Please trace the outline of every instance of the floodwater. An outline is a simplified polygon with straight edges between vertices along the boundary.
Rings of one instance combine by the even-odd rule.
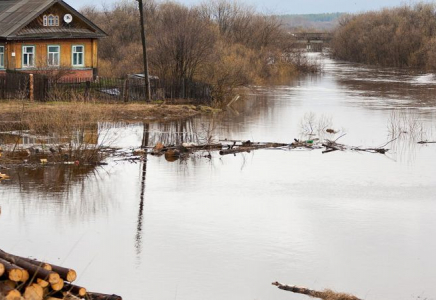
[[[250,153],[222,156],[214,152],[211,159],[198,154],[184,161],[167,162],[164,157],[147,156],[147,162],[108,159],[108,165],[95,168],[78,167],[10,170],[11,180],[0,182],[0,249],[20,255],[34,257],[74,268],[80,274],[77,283],[93,291],[120,294],[124,299],[215,300],[307,299],[307,297],[282,291],[271,285],[273,281],[319,289],[329,288],[354,294],[368,300],[389,300],[436,299],[436,144],[417,145],[420,139],[435,139],[436,79],[430,74],[410,74],[394,70],[363,67],[322,58],[324,74],[299,78],[285,85],[252,89],[246,98],[233,105],[235,110],[212,120],[208,117],[164,125],[156,124],[101,124],[100,129],[112,144],[129,148],[141,145],[144,128],[148,128],[150,145],[160,139],[197,139],[211,135],[216,139],[238,139],[255,141],[292,142],[294,138],[304,138],[309,122],[315,129],[323,124],[341,132],[323,137],[333,139],[345,134],[337,142],[360,147],[380,147],[393,139],[389,129],[394,119],[416,126],[385,147],[390,149],[386,155],[351,151],[322,154],[322,150],[260,150]],[[189,132],[184,135],[171,134],[180,131]],[[201,134],[189,136],[193,130]]]

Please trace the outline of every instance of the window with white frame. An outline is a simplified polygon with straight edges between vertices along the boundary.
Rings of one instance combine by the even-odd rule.
[[[58,45],[50,45],[48,46],[47,57],[47,65],[50,66],[59,66],[60,64],[60,46]]]
[[[0,68],[4,68],[4,46],[0,46]]]
[[[35,46],[23,46],[22,61],[22,67],[25,68],[34,67],[35,65]]]
[[[59,26],[59,16],[50,14],[51,15],[44,15],[43,18],[43,26]]]
[[[82,45],[73,45],[72,48],[72,65],[75,66],[79,67],[80,66],[84,66],[84,46]]]

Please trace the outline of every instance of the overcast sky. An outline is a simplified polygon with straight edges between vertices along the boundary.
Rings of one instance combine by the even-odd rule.
[[[409,0],[405,1],[399,0],[240,0],[239,2],[255,6],[260,11],[270,14],[299,14],[318,13],[341,12],[359,12],[371,10],[377,10],[386,7],[398,6],[404,4],[412,4],[420,1],[414,0]],[[108,4],[117,2],[122,0],[95,0],[91,1],[87,0],[63,0],[65,1],[77,9],[89,4],[98,6],[102,3]],[[197,4],[205,0],[180,0],[176,2],[188,5]],[[428,0],[424,2],[433,2]]]

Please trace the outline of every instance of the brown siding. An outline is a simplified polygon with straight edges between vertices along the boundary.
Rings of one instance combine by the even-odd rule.
[[[97,40],[89,39],[72,39],[70,40],[53,40],[17,41],[9,42],[7,46],[8,65],[8,69],[22,69],[22,46],[27,45],[35,46],[36,57],[35,55],[36,68],[43,68],[47,67],[47,49],[48,45],[60,45],[60,64],[62,68],[72,68],[72,45],[82,45],[85,47],[84,52],[85,57],[84,62],[85,64],[83,68],[97,68]],[[15,52],[15,59],[12,55],[12,52]]]

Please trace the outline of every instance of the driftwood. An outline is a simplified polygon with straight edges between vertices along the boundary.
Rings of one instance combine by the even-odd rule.
[[[291,147],[291,144],[277,143],[255,143],[248,141],[238,141],[232,140],[233,144],[231,145],[227,145],[227,149],[223,149],[219,151],[219,154],[222,155],[234,154],[244,152],[250,152],[250,151],[268,148]]]
[[[10,254],[4,251],[0,250],[0,300],[14,300],[18,299],[33,300],[74,299],[85,298],[91,300],[122,300],[121,296],[96,293],[87,293],[85,288],[71,284],[71,282],[75,280],[77,276],[76,272],[72,269],[67,268],[39,261]]]
[[[288,291],[295,293],[307,295],[311,297],[323,299],[328,300],[363,300],[352,295],[341,293],[337,293],[330,290],[319,291],[313,290],[303,287],[285,285],[278,282],[273,282],[272,285],[274,285],[283,290]]]

